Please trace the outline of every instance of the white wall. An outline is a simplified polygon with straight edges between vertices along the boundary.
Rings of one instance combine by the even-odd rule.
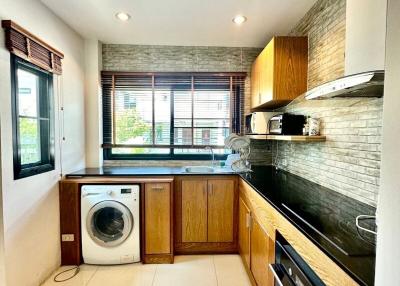
[[[345,55],[345,74],[347,75],[372,70],[384,70],[385,54],[386,15],[386,0],[346,0],[346,32]]]
[[[400,151],[399,147],[400,131],[400,81],[400,16],[400,1],[396,0],[388,0],[388,7],[387,30],[386,53],[386,63],[383,122],[383,134],[381,176],[381,187],[378,202],[378,226],[377,249],[376,272],[375,285],[379,286],[390,285],[400,285],[400,249],[399,245],[400,231],[400,183],[399,179],[400,161]]]
[[[11,115],[10,55],[4,46],[4,32],[0,31],[0,78],[1,146],[3,213],[6,274],[7,286],[37,285],[59,266],[60,260],[58,183],[61,170],[65,173],[84,167],[85,162],[84,131],[84,43],[82,38],[45,7],[40,1],[32,0],[0,0],[0,19],[11,19],[41,38],[65,54],[63,62],[63,75],[55,83],[55,90],[60,83],[60,89],[63,96],[64,116],[64,135],[66,139],[62,147],[62,166],[60,165],[59,122],[59,117],[56,111],[56,170],[16,181],[13,180],[12,138]],[[56,107],[60,106],[55,98]]]
[[[102,139],[102,116],[101,91],[100,72],[102,68],[102,44],[97,40],[87,39],[85,42],[85,104],[86,130],[86,167],[101,167],[103,164],[102,147],[101,149]]]
[[[4,233],[3,218],[3,214],[2,193],[2,184],[1,163],[1,113],[0,115],[0,285],[5,285],[5,269],[4,240]]]

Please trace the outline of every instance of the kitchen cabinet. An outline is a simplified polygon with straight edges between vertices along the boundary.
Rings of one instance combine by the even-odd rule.
[[[249,208],[242,198],[239,198],[239,207],[238,236],[239,234],[238,240],[238,244],[239,252],[241,255],[244,263],[247,268],[250,269],[250,232],[251,214]]]
[[[251,240],[250,253],[250,268],[257,285],[268,286],[272,286],[274,281],[273,276],[269,269],[269,264],[273,264],[275,259],[274,256],[274,242],[264,230],[256,219],[253,219],[251,229],[250,242]]]
[[[208,242],[233,242],[234,238],[234,224],[235,201],[235,180],[213,179],[208,181]]]
[[[160,183],[157,182],[153,183],[145,183],[144,200],[144,239],[145,237],[144,246],[144,262],[147,263],[151,262],[152,263],[162,262],[173,259],[172,240],[172,196],[170,183]]]
[[[207,241],[207,203],[208,197],[207,184],[207,180],[198,180],[186,180],[182,181],[182,242],[203,242]]]
[[[176,177],[175,184],[175,249],[176,253],[234,253],[237,249],[237,184],[237,178],[234,176],[183,176]]]
[[[253,63],[251,71],[251,109],[272,109],[285,105],[307,90],[308,49],[308,42],[307,37],[296,37],[281,36],[277,37],[273,37]]]

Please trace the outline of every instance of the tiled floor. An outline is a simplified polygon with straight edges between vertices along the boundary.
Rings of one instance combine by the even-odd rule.
[[[175,256],[175,264],[149,264],[145,265],[141,264],[136,264],[113,266],[104,266],[82,265],[79,274],[70,280],[60,283],[53,282],[54,275],[69,267],[62,267],[45,282],[43,286],[101,286],[105,285],[110,286],[181,286],[244,286],[251,285],[239,255],[189,255],[187,256]]]

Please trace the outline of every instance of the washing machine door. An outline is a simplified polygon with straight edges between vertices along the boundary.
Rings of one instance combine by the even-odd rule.
[[[88,214],[86,222],[87,230],[91,238],[98,244],[105,247],[114,247],[123,243],[132,231],[134,222],[131,212],[126,206],[119,202],[106,200],[98,203],[91,208]]]

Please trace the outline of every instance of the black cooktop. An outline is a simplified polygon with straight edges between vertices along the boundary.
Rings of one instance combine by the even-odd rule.
[[[356,228],[356,217],[361,214],[374,215],[376,210],[375,208],[309,181],[300,177],[284,171],[277,171],[273,166],[265,166],[261,167],[253,167],[253,172],[242,176],[249,184],[300,230],[352,276],[360,285],[374,285],[375,259],[375,239],[374,235]],[[368,221],[365,226],[370,229],[374,229],[374,221]]]

